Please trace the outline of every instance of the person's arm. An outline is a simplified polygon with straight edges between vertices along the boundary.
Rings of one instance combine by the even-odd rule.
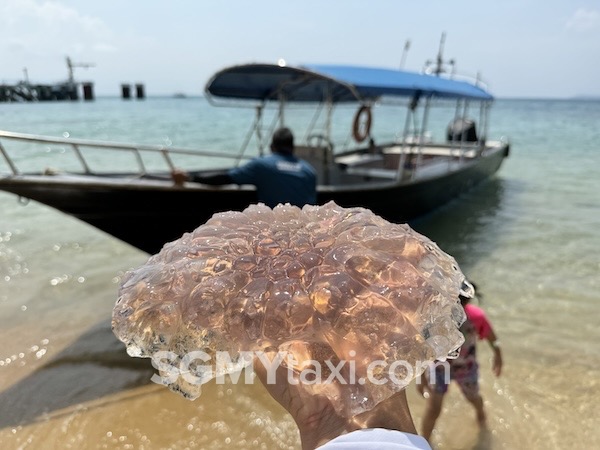
[[[309,395],[300,384],[289,384],[287,369],[280,364],[275,371],[276,383],[267,383],[267,371],[257,357],[254,362],[254,371],[272,397],[289,412],[297,424],[301,438],[303,450],[312,450],[340,436],[359,430],[385,429],[402,432],[401,439],[405,440],[408,435],[412,440],[421,442],[425,447],[412,446],[403,448],[429,448],[423,440],[417,434],[407,402],[405,390],[402,390],[379,404],[371,410],[350,418],[340,415],[335,409],[330,399],[323,395]]]
[[[218,185],[233,184],[234,182],[230,175],[227,173],[217,173],[219,174],[208,175],[192,174],[190,177],[193,182],[211,185]]]
[[[181,186],[186,181],[191,181],[193,182],[211,185],[219,185],[230,184],[235,183],[231,177],[228,173],[220,173],[209,175],[203,175],[196,173],[190,173],[177,169],[172,171],[171,175],[173,180],[176,185]]]
[[[502,354],[499,341],[493,330],[494,329],[490,329],[486,339],[487,339],[493,351],[494,355],[493,354],[492,369],[496,376],[500,376],[502,369],[503,362],[502,359]]]
[[[480,308],[471,304],[467,304],[465,307],[465,311],[469,319],[474,325],[477,331],[479,338],[487,340],[494,352],[492,370],[496,376],[500,376],[503,362],[502,359],[502,353],[500,348],[500,344],[491,324],[483,310]]]
[[[171,172],[171,176],[176,186],[182,186],[185,182],[189,180],[189,177],[188,173],[179,169],[175,169]]]

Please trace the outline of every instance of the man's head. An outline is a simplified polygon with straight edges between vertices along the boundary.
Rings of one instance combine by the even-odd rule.
[[[284,127],[276,130],[273,134],[271,144],[271,148],[272,152],[284,154],[293,154],[294,150],[294,138],[292,133],[289,128]]]

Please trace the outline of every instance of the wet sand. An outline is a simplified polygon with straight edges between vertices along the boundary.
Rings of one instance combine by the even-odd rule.
[[[3,448],[143,449],[230,448],[298,449],[299,439],[294,423],[281,407],[270,398],[260,383],[249,385],[207,383],[199,400],[191,401],[149,381],[154,370],[147,360],[129,358],[112,334],[108,321],[99,323],[14,384],[4,388],[0,396],[0,442]],[[576,448],[595,448],[599,436],[579,435],[577,430],[593,428],[598,409],[587,397],[598,393],[598,379],[592,380],[593,371],[570,367],[571,375],[580,381],[580,399],[559,391],[567,367],[555,367],[542,374],[535,370],[525,375],[515,365],[518,348],[506,348],[506,374],[498,379],[492,378],[490,360],[491,352],[481,348],[482,388],[488,414],[488,431],[479,430],[472,410],[455,387],[451,388],[432,440],[435,449],[564,448],[570,442],[579,442]],[[412,384],[407,391],[415,420],[418,426],[425,403]],[[565,414],[565,410],[577,404],[581,405],[576,413]],[[580,423],[586,416],[588,424]]]

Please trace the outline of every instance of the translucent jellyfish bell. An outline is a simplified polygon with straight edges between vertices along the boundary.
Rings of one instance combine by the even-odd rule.
[[[249,363],[248,352],[277,351],[289,356],[281,361],[301,384],[307,395],[323,394],[329,397],[339,412],[349,417],[369,409],[405,387],[434,360],[444,360],[464,342],[458,328],[466,318],[458,295],[472,293],[455,260],[427,238],[405,225],[389,223],[365,208],[343,208],[331,202],[321,206],[306,206],[301,209],[287,204],[271,209],[261,204],[252,205],[243,211],[216,214],[204,225],[165,246],[145,264],[126,275],[113,312],[113,331],[126,344],[131,355],[161,360],[161,383],[189,398],[199,397],[201,384],[222,373],[230,373]],[[219,356],[226,353],[229,361],[238,363],[219,366]],[[305,370],[313,370],[309,383]]]

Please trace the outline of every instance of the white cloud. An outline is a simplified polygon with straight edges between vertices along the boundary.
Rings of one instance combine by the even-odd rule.
[[[101,20],[81,13],[57,1],[43,0],[1,0],[0,5],[0,42],[5,43],[0,45],[5,50],[14,49],[17,42],[19,48],[26,49],[31,55],[66,54],[73,52],[79,54],[83,54],[96,48],[111,48],[114,40],[112,30]]]
[[[574,12],[574,13],[569,19],[566,24],[566,29],[570,31],[581,32],[588,32],[596,29],[600,29],[600,12],[593,10],[589,10],[584,8],[580,8]]]
[[[112,53],[118,50],[115,46],[105,43],[98,43],[93,46],[94,50],[100,53]]]

